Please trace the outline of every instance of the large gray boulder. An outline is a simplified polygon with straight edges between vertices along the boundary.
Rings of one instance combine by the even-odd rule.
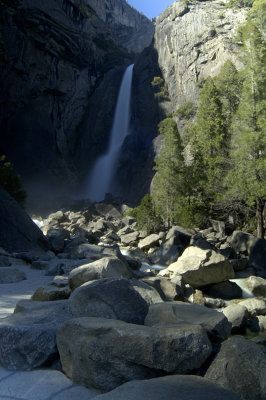
[[[224,389],[213,383],[199,376],[172,375],[153,379],[139,381],[139,380],[126,383],[108,393],[97,396],[95,400],[158,400],[166,399],[169,400],[222,400],[240,400],[240,397],[228,390]]]
[[[266,398],[266,348],[240,336],[236,336],[229,339],[221,344],[221,349],[217,356],[207,371],[205,378],[218,384],[225,388],[232,390],[240,396],[242,400],[262,400]]]
[[[160,235],[156,234],[152,234],[139,241],[138,246],[141,250],[147,250],[153,247],[155,247],[159,245]]]
[[[65,249],[65,253],[67,256],[67,258],[78,259],[84,259],[86,258],[90,260],[95,261],[101,258],[106,257],[117,257],[123,260],[123,257],[118,247],[110,247],[94,245],[94,244],[83,243],[76,246],[71,247],[73,246],[68,247],[68,245]]]
[[[129,324],[121,321],[98,318],[80,318],[69,321],[60,328],[57,334],[57,343],[64,372],[75,382],[89,387],[92,386],[105,391],[111,390],[129,380],[150,378],[168,373],[185,373],[199,368],[211,353],[211,346],[206,333],[202,327],[193,325],[183,325],[171,327],[151,327]]]
[[[210,338],[214,342],[220,342],[228,337],[231,331],[231,324],[223,314],[217,311],[200,305],[180,302],[171,302],[156,304],[154,304],[149,307],[149,311],[144,322],[146,326],[170,326],[174,325],[177,326],[185,324],[201,325],[207,332]]]
[[[70,313],[75,317],[99,317],[122,320],[129,323],[143,324],[148,311],[149,304],[163,301],[155,289],[144,283],[136,280],[118,279],[104,279],[85,283],[73,292],[69,300]]]
[[[72,291],[84,283],[89,281],[107,278],[112,278],[116,279],[125,278],[129,279],[133,276],[126,263],[122,262],[120,259],[113,257],[105,257],[101,259],[88,264],[86,264],[72,270],[69,276],[69,286]]]
[[[235,274],[233,268],[228,260],[223,255],[212,249],[205,249],[195,246],[191,246],[185,249],[181,257],[167,268],[159,272],[159,275],[166,276],[171,278],[177,275],[181,275],[185,283],[189,284],[194,287],[199,287],[214,283],[218,283],[228,279],[234,278]]]
[[[249,265],[259,272],[257,273],[262,276],[266,279],[266,240],[264,239],[259,239],[257,238],[255,242],[251,248],[250,247]]]
[[[234,231],[232,235],[229,239],[230,244],[234,249],[237,253],[241,253],[249,256],[251,248],[256,244],[257,238],[253,235],[240,231]]]
[[[244,306],[247,310],[250,318],[255,317],[259,315],[266,315],[266,301],[262,298],[246,298],[248,299],[241,300],[238,304]]]
[[[16,283],[26,279],[26,276],[24,272],[19,270],[15,268],[12,268],[0,267],[0,284],[3,284]]]
[[[47,240],[41,231],[29,216],[7,192],[0,185],[0,201],[1,205],[0,210],[0,247],[9,252],[21,252],[30,251],[32,252],[41,253],[49,249],[50,246]]]
[[[35,302],[22,300],[15,309],[15,313],[3,319],[0,319],[0,364],[5,368],[11,370],[29,370],[48,365],[59,358],[56,342],[56,332],[59,327],[71,317],[68,311],[68,305],[67,301],[43,302]]]

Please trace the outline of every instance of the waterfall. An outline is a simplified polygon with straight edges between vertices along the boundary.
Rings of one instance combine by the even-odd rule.
[[[114,119],[110,137],[110,140],[107,152],[98,158],[92,170],[88,181],[88,185],[86,191],[87,196],[93,201],[99,201],[104,199],[106,193],[110,191],[111,193],[111,184],[113,180],[120,151],[125,138],[128,134],[130,111],[131,87],[134,64],[131,64],[126,70],[123,77],[120,88],[116,106]]]

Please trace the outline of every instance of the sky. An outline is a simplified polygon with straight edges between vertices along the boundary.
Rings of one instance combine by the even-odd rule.
[[[141,12],[149,18],[157,17],[163,11],[176,0],[127,0],[128,4],[132,5],[136,9]]]

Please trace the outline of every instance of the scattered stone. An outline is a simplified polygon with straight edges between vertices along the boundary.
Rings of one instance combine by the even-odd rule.
[[[57,334],[57,342],[63,369],[67,376],[75,382],[89,387],[92,386],[105,391],[111,390],[127,381],[138,379],[145,379],[168,373],[182,374],[199,368],[211,353],[211,345],[205,331],[201,326],[191,325],[183,325],[171,327],[150,327],[131,324],[120,321],[103,318],[80,318],[69,321],[60,328]]]
[[[86,282],[96,280],[107,278],[112,278],[116,279],[125,278],[129,279],[133,276],[127,265],[118,258],[110,257],[104,257],[99,260],[86,264],[74,269],[70,272],[69,279],[69,286],[72,291],[74,290]]]
[[[266,297],[266,279],[264,279],[260,277],[254,276],[250,276],[249,278],[245,280],[244,285],[244,287],[250,291],[254,296],[259,296]]]
[[[17,269],[13,268],[0,267],[0,284],[3,284],[16,283],[26,279],[26,276],[24,272]]]
[[[56,343],[56,331],[61,325],[71,317],[68,312],[68,301],[42,302],[35,302],[27,300],[23,300],[18,303],[14,314],[3,319],[0,319],[0,364],[5,368],[12,370],[30,370],[38,367],[50,365],[58,357],[58,353]]]
[[[205,304],[205,298],[201,290],[197,289],[193,290],[193,292],[189,295],[188,300],[191,303],[200,305],[204,306]]]
[[[234,259],[230,260],[230,264],[231,263],[233,267],[235,272],[241,271],[246,269],[247,268],[248,268],[249,263],[249,259],[247,258],[242,258],[238,259]]]
[[[240,287],[234,282],[226,281],[215,284],[203,288],[204,295],[205,294],[210,297],[219,298],[226,300],[241,298],[242,296],[242,291]]]
[[[255,243],[258,239],[254,236],[250,234],[240,231],[234,231],[232,235],[228,240],[230,244],[234,249],[237,253],[239,253],[247,255],[250,253],[251,248]]]
[[[65,251],[68,256],[67,258],[78,259],[88,259],[94,261],[95,261],[101,258],[109,256],[117,257],[121,259],[123,259],[123,257],[120,251],[118,246],[108,247],[84,243],[76,246],[74,246],[70,248],[66,247]]]
[[[213,308],[216,309],[226,307],[226,302],[222,299],[216,298],[212,298],[205,296],[205,306],[209,308]]]
[[[223,256],[216,251],[209,249],[206,250],[199,247],[191,246],[186,249],[178,260],[167,268],[159,273],[160,275],[170,277],[170,278],[176,275],[181,275],[183,278],[185,283],[187,283],[194,287],[198,288],[212,283],[218,283],[230,278],[234,278],[234,271],[229,261]]]
[[[151,234],[143,239],[138,243],[138,247],[142,250],[147,250],[153,247],[155,247],[159,245],[160,235],[156,234]]]
[[[240,304],[231,304],[222,310],[223,313],[232,325],[231,333],[238,333],[243,332],[243,330],[246,325],[248,317],[248,312],[246,307]]]
[[[69,277],[65,276],[57,275],[59,276],[55,276],[53,280],[50,284],[51,285],[53,285],[59,288],[65,287],[68,286],[68,278]]]
[[[225,236],[225,222],[223,221],[216,220],[210,219],[209,221],[214,231],[221,234],[223,236]]]
[[[167,240],[164,241],[150,256],[150,258],[153,264],[156,264],[164,266],[168,266],[172,263],[175,262],[182,253],[184,249],[184,247],[180,245],[176,245],[175,242],[175,237],[172,237]]]
[[[249,316],[251,318],[255,317],[259,315],[266,315],[266,303],[264,299],[262,298],[247,298],[249,299],[242,300],[237,304],[239,304],[243,306],[248,310]]]
[[[126,383],[107,393],[97,396],[97,400],[161,400],[167,397],[167,400],[214,400],[241,400],[236,394],[217,385],[201,377],[197,376],[171,375],[173,376],[168,376],[146,380],[137,380]]]
[[[266,316],[260,316],[253,318],[249,320],[248,319],[247,327],[250,331],[258,333],[261,332],[265,332],[266,330]]]
[[[68,299],[71,293],[70,289],[67,287],[57,287],[51,284],[47,285],[38,287],[35,291],[31,297],[32,302],[33,301],[52,301],[63,300]]]
[[[235,336],[222,343],[220,351],[207,371],[205,378],[223,387],[231,390],[239,395],[244,400],[251,400],[266,399],[266,348],[240,336]]]
[[[250,253],[249,262],[250,266],[254,268],[258,273],[266,279],[266,240],[264,239],[260,239],[256,238],[256,240],[252,247],[251,246]]]
[[[142,279],[143,282],[151,286],[156,289],[160,296],[163,301],[168,301],[181,300],[181,302],[184,298],[184,290],[182,286],[166,278],[158,276],[154,277],[147,277]]]
[[[49,268],[50,262],[48,261],[44,261],[36,260],[38,261],[33,261],[33,263],[31,265],[31,269],[42,270],[47,270]]]
[[[131,245],[136,244],[137,241],[139,237],[139,232],[135,231],[133,231],[133,232],[121,235],[120,238],[121,242],[125,245]]]
[[[147,285],[136,280],[118,279],[103,279],[97,281],[85,283],[73,292],[69,300],[69,306],[71,314],[75,317],[102,317],[110,319],[117,319],[136,324],[143,324],[149,308],[149,304],[155,301],[162,301],[159,295],[154,289]]]
[[[164,326],[186,324],[201,325],[208,333],[211,340],[216,343],[226,339],[230,333],[231,329],[231,325],[223,314],[217,311],[198,305],[180,302],[168,302],[166,303],[154,304],[149,307],[149,311],[145,319],[145,325],[150,326]]]

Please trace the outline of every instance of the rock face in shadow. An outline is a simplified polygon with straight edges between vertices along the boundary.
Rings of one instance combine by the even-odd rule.
[[[133,56],[151,43],[154,30],[152,22],[132,8],[123,0],[107,0],[100,2],[93,0],[65,0],[61,1],[49,0],[44,2],[37,0],[27,0],[15,11],[4,9],[1,15],[1,22],[6,53],[6,61],[1,72],[0,120],[1,138],[0,153],[6,154],[20,174],[29,193],[34,192],[36,197],[40,195],[44,196],[52,188],[54,194],[61,194],[67,187],[74,186],[80,174],[79,151],[79,140],[84,143],[79,134],[79,129],[88,113],[93,116],[90,126],[96,126],[86,132],[84,153],[90,146],[96,133],[102,131],[95,143],[101,143],[95,154],[93,145],[91,151],[94,156],[102,151],[107,140],[122,71],[133,60]],[[108,85],[104,84],[106,96],[102,98],[97,97],[98,90],[110,70]],[[98,111],[103,120],[102,127],[97,120]],[[91,106],[97,102],[97,111]],[[84,168],[89,166],[88,161]]]
[[[0,201],[1,205],[0,210],[0,246],[6,251],[11,253],[16,252],[30,251],[40,253],[49,249],[49,243],[41,231],[28,215],[6,191],[0,186]]]

